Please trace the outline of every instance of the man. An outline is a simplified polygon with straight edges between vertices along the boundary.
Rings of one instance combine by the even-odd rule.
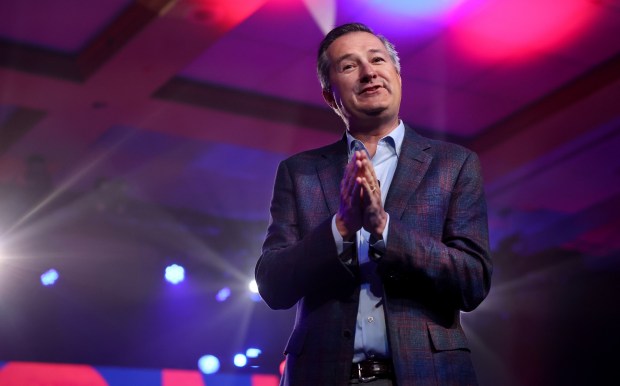
[[[272,309],[286,309],[298,304],[294,329],[285,350],[286,364],[281,383],[285,385],[343,385],[361,383],[373,385],[475,385],[476,381],[467,341],[460,323],[460,312],[474,310],[489,292],[492,266],[489,253],[486,208],[478,158],[474,153],[460,146],[422,137],[400,121],[401,81],[399,59],[392,44],[363,25],[355,23],[337,27],[328,34],[320,45],[317,66],[325,101],[343,119],[347,130],[342,140],[325,147],[301,153],[282,162],[278,168],[271,207],[271,219],[262,253],[256,267],[256,278],[261,296]]]

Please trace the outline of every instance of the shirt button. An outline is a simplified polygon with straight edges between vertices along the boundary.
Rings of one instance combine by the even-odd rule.
[[[367,318],[367,320],[369,323],[373,323],[374,321],[374,317],[371,316]]]

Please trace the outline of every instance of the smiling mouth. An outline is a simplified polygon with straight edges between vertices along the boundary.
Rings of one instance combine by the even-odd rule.
[[[383,87],[379,85],[375,86],[365,88],[359,93],[360,95],[373,93],[379,90],[379,89]]]

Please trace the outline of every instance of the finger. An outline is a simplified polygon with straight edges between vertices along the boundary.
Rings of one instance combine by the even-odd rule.
[[[361,161],[365,159],[369,159],[368,154],[366,151],[356,151],[355,153],[356,159],[357,159]]]
[[[373,196],[376,194],[376,186],[372,186],[372,185],[367,179],[362,177],[360,180],[360,184],[363,190],[362,197],[363,195],[364,202],[366,205],[371,204]]]
[[[346,192],[350,193],[353,187],[354,181],[356,177],[355,166],[355,162],[353,160],[346,165],[344,174],[343,179],[341,185],[341,192]]]
[[[372,163],[367,160],[363,162],[363,170],[362,177],[366,179],[369,183],[371,190],[374,190],[375,187],[379,187],[378,179],[377,178]]]
[[[351,195],[351,206],[353,207],[360,206],[361,203],[363,198],[362,196],[362,192],[364,188],[363,185],[363,179],[359,177],[355,179],[355,183],[352,190]]]

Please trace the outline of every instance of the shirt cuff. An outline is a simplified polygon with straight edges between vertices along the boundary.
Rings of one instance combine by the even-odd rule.
[[[344,263],[351,263],[352,261],[351,253],[348,253],[355,243],[353,242],[345,242],[343,238],[339,232],[336,225],[336,214],[332,218],[332,222],[331,226],[333,235],[337,250],[338,255]]]
[[[369,240],[369,258],[374,261],[377,261],[381,259],[387,250],[386,245],[388,237],[389,231],[389,214],[386,213],[387,217],[386,225],[382,234],[382,239],[378,240],[372,235]]]

